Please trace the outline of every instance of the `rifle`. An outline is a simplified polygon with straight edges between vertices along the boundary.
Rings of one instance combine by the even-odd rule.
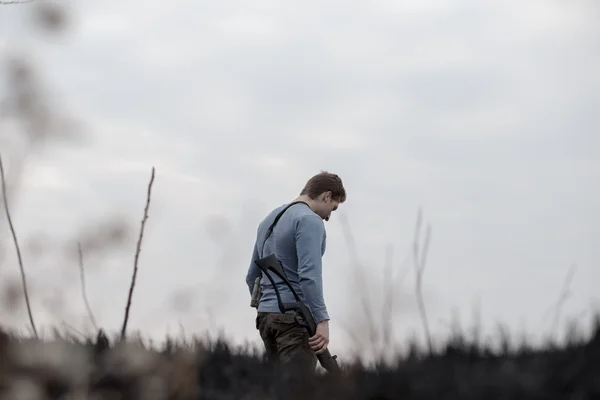
[[[271,283],[275,291],[277,297],[279,309],[282,314],[288,311],[295,311],[296,316],[300,316],[303,322],[296,320],[308,330],[310,337],[315,335],[317,325],[312,314],[309,309],[300,299],[287,278],[280,262],[274,254],[268,256],[254,261],[255,263],[267,277]],[[271,270],[284,281],[291,291],[295,299],[295,303],[283,303],[276,285],[268,271]],[[336,360],[338,356],[332,356],[327,348],[323,353],[317,355],[319,362],[328,372],[337,374],[341,372],[340,368]]]

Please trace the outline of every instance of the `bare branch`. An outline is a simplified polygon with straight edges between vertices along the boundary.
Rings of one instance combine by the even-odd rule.
[[[418,264],[419,256],[419,238],[421,229],[422,221],[422,211],[420,208],[418,211],[416,224],[415,227],[414,237],[413,242],[413,262],[417,272],[418,272],[419,268]]]
[[[364,292],[361,301],[361,305],[369,326],[369,336],[372,344],[377,344],[377,332],[373,318],[373,314],[369,303],[369,288],[367,287],[368,281],[364,275],[364,271],[361,265],[358,254],[356,244],[345,214],[341,214],[340,219],[347,246],[350,253],[350,257],[354,262],[355,270],[358,276],[359,287],[367,292],[365,297]]]
[[[141,226],[135,255],[133,272],[131,281],[125,313],[124,319],[121,331],[121,341],[125,338],[126,331],[129,315],[133,291],[137,275],[139,255],[141,251],[141,247],[143,236],[145,224],[148,217],[148,211],[150,203],[151,195],[151,191],[154,180],[155,173],[155,169],[156,168],[152,167],[151,177],[150,181],[148,185],[147,195],[147,199],[143,218],[141,222]]]
[[[409,272],[411,271],[409,263],[410,259],[410,247],[398,269],[399,271],[403,271],[403,273],[398,277],[396,279],[394,283],[398,286],[401,286]]]
[[[556,335],[561,312],[565,302],[567,301],[570,296],[570,292],[569,290],[572,279],[576,270],[576,265],[572,265],[565,277],[559,298],[555,305],[554,312],[554,316],[552,324],[551,333],[552,335]]]
[[[383,276],[383,287],[387,289],[386,297],[382,309],[382,319],[383,329],[382,338],[383,342],[382,345],[385,350],[391,346],[391,339],[393,335],[393,325],[392,318],[393,312],[394,292],[393,275],[392,277],[393,269],[393,253],[394,249],[392,244],[387,244],[385,251],[385,268]]]
[[[427,224],[424,245],[419,258],[419,238],[422,222],[422,210],[419,208],[415,230],[415,234],[413,246],[413,254],[416,277],[416,298],[424,329],[429,352],[433,354],[433,346],[423,297],[422,290],[422,279],[426,264],[431,234],[431,226]]]
[[[355,348],[359,350],[359,349],[363,348],[364,344],[360,339],[358,335],[356,334],[355,329],[352,328],[351,324],[350,324],[346,322],[342,321],[340,322],[339,322],[341,326],[343,331],[347,334],[354,344]]]
[[[87,339],[87,336],[82,332],[78,330],[63,320],[61,323],[65,332],[66,333],[72,337],[76,336],[71,333],[71,332],[75,332],[77,335],[81,336],[82,339],[85,340]]]
[[[2,0],[1,2],[0,0],[0,5],[15,5],[32,3],[38,0]]]
[[[37,331],[32,314],[28,291],[26,278],[23,264],[20,250],[17,238],[10,214],[7,197],[6,190],[6,184],[4,171],[1,154],[0,157],[0,176],[2,185],[3,199],[5,211],[14,242],[16,250],[21,273],[22,283],[26,304],[31,325],[34,334],[37,339],[39,337]]]
[[[89,304],[86,291],[84,271],[83,254],[81,246],[81,243],[78,242],[78,255],[79,261],[80,277],[82,294],[85,305],[90,319],[93,325],[96,332],[98,331],[98,327],[95,320],[93,313]]]

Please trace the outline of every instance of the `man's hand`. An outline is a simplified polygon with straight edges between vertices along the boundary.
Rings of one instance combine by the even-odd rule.
[[[329,341],[329,321],[323,321],[317,324],[316,331],[315,335],[309,339],[309,344],[311,348],[316,354],[320,354],[324,352],[327,348]]]

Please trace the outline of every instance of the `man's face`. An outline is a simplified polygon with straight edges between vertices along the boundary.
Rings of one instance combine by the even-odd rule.
[[[340,202],[336,200],[331,198],[331,194],[332,193],[328,192],[323,195],[321,202],[321,205],[319,214],[324,221],[329,221],[332,212],[337,210],[339,206]]]
[[[330,217],[332,212],[337,210],[339,205],[339,202],[332,200],[329,204],[328,209],[327,207],[328,212],[325,218],[324,219],[325,221],[329,221]]]

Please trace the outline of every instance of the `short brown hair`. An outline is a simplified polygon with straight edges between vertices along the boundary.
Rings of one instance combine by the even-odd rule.
[[[346,192],[341,179],[338,175],[323,171],[308,180],[300,195],[308,195],[311,199],[315,199],[324,192],[331,191],[333,199],[342,203],[346,200]]]

